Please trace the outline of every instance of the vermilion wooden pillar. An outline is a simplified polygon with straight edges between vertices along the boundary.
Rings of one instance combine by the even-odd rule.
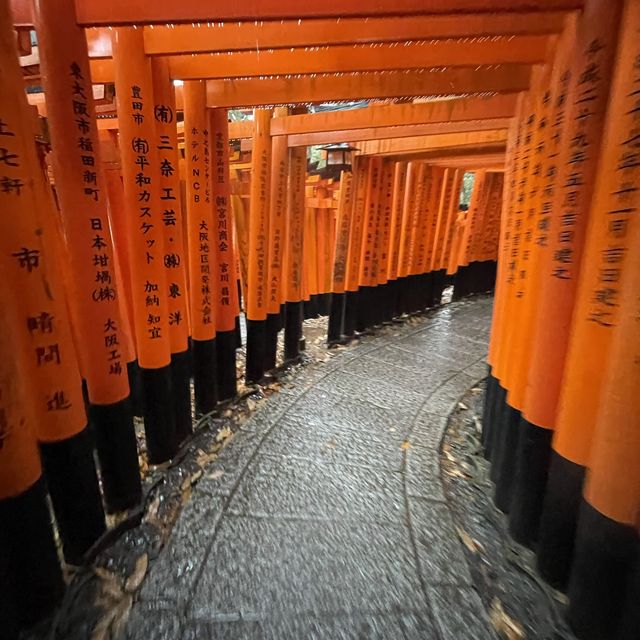
[[[112,40],[120,134],[120,144],[125,208],[127,215],[135,331],[142,386],[144,423],[149,461],[154,464],[166,461],[175,454],[178,444],[171,379],[168,294],[164,261],[163,206],[158,153],[155,143],[154,102],[150,63],[144,52],[142,31],[127,26],[112,31]]]
[[[66,253],[70,262],[70,308],[83,376],[86,381],[89,400],[89,416],[95,432],[105,501],[108,511],[113,512],[133,507],[142,497],[137,449],[132,416],[125,349],[130,338],[125,333],[128,328],[121,316],[122,304],[117,282],[115,256],[108,215],[108,191],[100,153],[85,32],[75,25],[75,8],[72,0],[64,0],[56,5],[37,1],[35,15],[52,146],[55,185],[66,239]]]

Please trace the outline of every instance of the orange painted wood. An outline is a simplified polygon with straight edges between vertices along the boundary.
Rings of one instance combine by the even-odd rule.
[[[397,98],[493,92],[510,93],[525,90],[529,87],[531,69],[530,65],[502,65],[497,67],[476,69],[472,67],[455,68],[444,71],[369,73],[339,76],[332,75],[315,77],[235,80],[208,80],[207,85],[207,102],[210,107],[232,107],[306,103],[374,98]]]
[[[63,0],[54,6],[50,3],[40,3],[37,8],[37,22],[42,71],[45,80],[55,182],[71,275],[69,305],[83,374],[91,403],[100,405],[119,402],[130,394],[123,347],[127,340],[123,334],[125,327],[121,319],[123,296],[116,283],[114,246],[110,229],[107,183],[102,164],[89,71],[86,43],[82,29],[75,25],[73,0]],[[60,47],[60,38],[65,42],[65,47]]]
[[[214,0],[204,3],[199,0],[183,0],[179,3],[172,0],[157,0],[152,3],[140,3],[129,0],[112,0],[108,3],[98,0],[76,0],[78,22],[84,25],[151,24],[189,22],[217,22],[247,20],[268,20],[363,16],[393,16],[434,14],[441,15],[474,12],[497,13],[503,11],[550,11],[580,9],[583,3],[579,0],[378,0],[374,3],[364,0],[326,0],[321,3],[307,4],[294,0],[247,0],[234,4],[223,0]]]
[[[289,146],[305,146],[344,143],[355,143],[364,141],[397,138],[415,137],[445,133],[459,133],[505,129],[509,127],[510,118],[498,119],[476,120],[473,121],[386,127],[348,130],[307,134],[289,135],[288,140]]]
[[[505,143],[508,136],[506,130],[491,130],[490,131],[448,134],[437,134],[429,136],[419,136],[407,138],[396,138],[368,141],[364,141],[356,145],[364,155],[392,154],[410,151],[462,147],[475,145]]]
[[[430,68],[504,64],[536,64],[546,62],[551,44],[546,36],[504,36],[486,40],[448,39],[400,45],[392,44],[379,44],[374,47],[366,45],[345,45],[307,49],[298,48],[226,53],[182,55],[168,57],[171,76],[177,79],[224,79],[363,71],[383,71],[403,69],[426,69]],[[95,61],[100,65],[106,61]]]
[[[565,12],[546,11],[537,13],[517,12],[501,13],[418,16],[387,18],[361,18],[297,20],[287,20],[280,22],[207,23],[168,26],[158,25],[153,28],[144,27],[145,49],[148,55],[169,55],[183,53],[204,53],[222,51],[263,50],[296,47],[310,47],[362,43],[392,42],[455,37],[476,37],[502,35],[533,35],[559,33],[563,28]],[[105,56],[104,28],[87,30],[90,55]]]
[[[513,93],[482,98],[476,97],[436,101],[371,106],[358,109],[286,116],[286,118],[274,118],[271,127],[271,135],[287,135],[346,131],[350,130],[401,126],[433,124],[440,124],[511,118],[515,113],[517,96]]]
[[[138,361],[143,368],[158,369],[170,363],[170,347],[168,325],[168,301],[163,261],[162,206],[158,157],[154,141],[153,90],[150,63],[144,54],[141,33],[129,28],[120,28],[113,31],[114,57],[116,72],[117,107],[120,120],[120,145],[125,207],[130,253],[131,282]]]
[[[4,420],[0,421],[0,440],[26,467],[16,470],[12,462],[8,465],[16,476],[1,476],[0,496],[16,495],[31,485],[39,475],[39,458],[33,449],[34,439],[20,431],[34,424],[39,440],[47,442],[63,440],[78,434],[87,424],[82,394],[80,372],[69,318],[64,284],[65,258],[59,234],[58,213],[34,143],[35,130],[23,86],[23,80],[17,59],[14,34],[4,2],[0,7],[0,82],[3,89],[0,98],[2,187],[0,195],[0,271],[2,275],[3,313],[12,330],[3,337],[1,360],[14,360],[28,386],[28,397],[21,397],[8,379],[0,382],[10,395],[0,398],[0,405],[8,410],[9,427],[16,428],[17,433],[8,432]],[[3,465],[7,460],[3,454],[0,460]],[[20,406],[25,399],[28,406]],[[16,422],[24,418],[26,424]]]

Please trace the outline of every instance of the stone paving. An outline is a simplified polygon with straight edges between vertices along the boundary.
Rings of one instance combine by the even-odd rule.
[[[485,360],[491,316],[491,297],[483,297],[443,306],[415,324],[395,325],[344,350],[328,362],[301,375],[300,382],[270,398],[235,435],[214,462],[209,465],[180,516],[169,541],[150,568],[128,621],[126,636],[129,640],[274,639],[395,639],[482,640],[494,638],[482,604],[472,585],[469,569],[441,487],[438,449],[447,418],[461,396],[486,374]]]

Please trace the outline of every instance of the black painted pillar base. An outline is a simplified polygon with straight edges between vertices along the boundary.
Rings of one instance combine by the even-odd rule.
[[[237,336],[236,329],[233,330],[223,331],[216,333],[216,358],[217,396],[219,400],[227,400],[236,396],[237,392],[236,342]]]
[[[105,519],[93,453],[93,438],[89,428],[85,427],[81,432],[67,439],[56,442],[41,443],[40,448],[44,475],[55,514],[65,559],[69,564],[80,565],[85,553],[106,530]]]
[[[484,445],[484,455],[487,460],[492,460],[497,457],[496,452],[500,436],[502,424],[500,419],[502,414],[505,409],[507,392],[505,388],[501,385],[499,380],[496,377],[497,385],[493,403],[490,409],[489,420],[489,428]]]
[[[285,306],[284,353],[284,358],[285,362],[296,360],[300,354],[300,342],[302,338],[302,324],[303,302],[287,302]]]
[[[568,460],[552,450],[547,483],[539,529],[537,549],[538,568],[543,578],[556,589],[565,590],[567,586],[571,569],[579,510],[582,499],[582,491],[585,474],[585,468]]]
[[[270,371],[276,367],[277,357],[277,347],[280,318],[280,312],[267,315],[265,333],[265,352],[264,371]]]
[[[492,461],[492,479],[495,483],[494,501],[497,508],[505,513],[509,512],[516,462],[516,452],[519,434],[520,420],[521,416],[520,411],[511,406],[507,402],[501,416],[500,439],[498,443],[497,454]]]
[[[50,614],[62,598],[65,587],[52,532],[44,479],[40,478],[35,484],[18,496],[0,500],[0,629],[10,638],[15,637],[16,629],[30,627]]]
[[[203,340],[196,340],[195,338],[192,342],[192,350],[194,366],[194,387],[196,419],[215,410],[217,402],[217,345],[215,339]]]
[[[387,284],[389,288],[390,292],[391,316],[391,320],[395,319],[400,315],[399,306],[399,279],[390,280]]]
[[[318,306],[318,298],[317,294],[311,295],[309,299],[304,301],[304,319],[311,319],[319,317]]]
[[[356,324],[356,330],[359,332],[364,332],[372,325],[371,314],[371,287],[367,286],[362,286],[358,292]]]
[[[193,421],[191,407],[190,373],[191,365],[191,354],[188,349],[181,352],[171,354],[171,385],[174,401],[174,405],[176,425],[176,434],[179,445],[193,433]]]
[[[257,383],[264,377],[264,367],[266,352],[267,320],[251,320],[247,319],[247,332],[246,363],[245,378],[247,383]]]
[[[461,299],[469,294],[472,288],[472,266],[470,265],[459,267],[457,271],[454,275],[454,287],[452,297],[452,301],[456,301]]]
[[[481,285],[480,292],[489,292],[494,290],[495,286],[497,271],[497,261],[486,261],[479,263],[481,266]]]
[[[519,427],[519,435],[516,454],[516,467],[509,514],[509,529],[514,539],[522,544],[530,546],[536,541],[547,481],[551,449],[552,431],[538,427],[522,417]]]
[[[345,293],[333,293],[331,299],[331,307],[329,315],[327,335],[327,340],[328,344],[336,344],[342,341],[344,321],[346,296]]]
[[[636,557],[631,577],[628,583],[619,625],[616,640],[637,640],[640,636],[640,608],[637,603],[640,603],[640,538],[636,543]]]
[[[481,443],[486,451],[486,444],[489,439],[490,441],[491,424],[490,419],[492,408],[494,404],[498,383],[497,379],[492,374],[492,368],[489,364],[488,370],[488,374],[486,379],[482,418],[482,422]]]
[[[286,310],[285,312],[286,307],[285,303],[281,303],[279,309],[279,315],[278,330],[283,330],[285,326],[285,318]]]
[[[421,310],[425,310],[432,305],[432,297],[433,281],[432,274],[428,272],[420,275],[421,286],[420,299],[420,304]]]
[[[143,394],[144,426],[149,464],[158,464],[170,460],[175,454],[179,446],[176,429],[174,402],[171,381],[171,369],[169,365],[156,369],[140,368]]]
[[[325,293],[319,294],[318,299],[319,312],[321,316],[327,316],[330,314],[331,306],[331,299],[332,295],[329,291]]]
[[[240,323],[240,316],[236,316],[235,321],[235,327],[236,341],[235,345],[236,349],[238,349],[242,347],[242,337]]]
[[[393,320],[395,309],[395,292],[393,286],[395,281],[388,281],[381,285],[381,313],[380,315],[382,324],[390,324]]]
[[[137,360],[127,363],[127,370],[130,389],[131,411],[134,416],[142,418],[143,414],[142,399],[142,390],[140,376],[140,371]]]
[[[346,338],[352,339],[355,334],[357,322],[357,314],[359,291],[345,291],[344,327],[343,331]]]
[[[381,285],[371,286],[370,293],[370,303],[369,307],[370,319],[370,326],[372,327],[379,326],[382,322],[382,315],[384,302],[383,295],[383,289]]]
[[[634,527],[614,521],[599,512],[583,498],[581,502],[575,545],[575,550],[568,593],[569,603],[567,614],[568,621],[575,634],[582,640],[609,640],[613,638],[622,616],[628,587],[632,578],[638,550],[638,534]]]
[[[108,513],[114,513],[131,508],[138,504],[142,494],[136,437],[132,417],[130,397],[116,403],[105,405],[89,404],[89,420],[95,435],[105,507]]]

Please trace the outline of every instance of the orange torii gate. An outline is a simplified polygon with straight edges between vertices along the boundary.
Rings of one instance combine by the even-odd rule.
[[[336,341],[372,327],[399,314],[419,312],[439,301],[444,284],[453,281],[459,295],[475,289],[465,277],[486,262],[493,269],[500,227],[498,286],[493,327],[484,440],[497,484],[496,504],[509,513],[511,530],[516,538],[530,544],[539,533],[538,555],[543,575],[556,585],[569,581],[571,624],[587,638],[605,638],[623,600],[628,570],[607,553],[612,540],[630,564],[638,538],[636,475],[615,473],[618,460],[627,472],[634,463],[624,444],[637,441],[619,426],[634,409],[633,386],[638,368],[627,352],[635,311],[627,300],[637,288],[637,227],[635,219],[634,113],[637,5],[630,0],[382,0],[374,2],[334,0],[305,7],[292,0],[239,3],[158,0],[154,2],[71,0],[78,16],[72,28],[87,27],[86,85],[118,81],[118,119],[99,120],[98,129],[120,129],[125,206],[146,218],[123,234],[122,215],[111,214],[117,255],[130,257],[123,271],[125,309],[133,309],[137,354],[146,382],[145,426],[151,462],[169,460],[177,448],[176,426],[184,419],[181,437],[188,435],[192,420],[185,410],[185,368],[173,367],[177,354],[186,358],[188,334],[198,355],[197,398],[200,411],[216,411],[217,398],[235,395],[235,246],[244,253],[246,304],[250,326],[247,380],[256,381],[277,362],[273,349],[285,301],[285,360],[298,356],[304,293],[324,293],[330,276],[336,303],[332,336]],[[162,143],[164,135],[194,145],[193,127],[163,129],[149,108],[172,102],[171,79],[191,83],[175,87],[175,110],[194,119],[192,90],[197,87],[199,145],[210,154],[208,167],[186,158],[190,176],[205,176],[204,228],[195,227],[197,208],[187,206],[187,248],[169,226],[153,228],[161,211],[161,193],[181,188],[176,176],[158,175],[158,165],[178,162],[177,148],[159,157],[141,142]],[[336,209],[305,199],[306,147],[329,142],[353,142],[359,151],[350,173],[344,170]],[[126,398],[125,384],[112,385],[108,396],[93,368],[95,335],[79,319],[79,294],[89,286],[78,272],[81,252],[70,252],[71,319],[92,405],[109,406]],[[227,136],[255,142],[249,213],[235,212],[241,237],[235,238],[228,204],[249,194],[229,190]],[[67,139],[56,122],[55,93],[51,88],[29,100],[51,119],[56,160],[54,174],[69,243],[75,235],[60,157]],[[2,481],[0,500],[35,488],[41,472],[34,456],[35,440],[25,432],[9,445],[23,457],[25,471]],[[272,107],[365,99],[399,101],[334,113],[269,115]],[[467,170],[492,179],[492,189],[478,187],[468,216],[458,212],[460,179]],[[13,0],[14,24],[27,29],[33,22],[30,1]],[[253,124],[227,123],[226,108],[259,108]],[[211,189],[213,139],[221,148],[219,189]],[[20,361],[4,370],[36,387]],[[182,374],[182,413],[170,404]],[[11,416],[22,416],[26,395],[9,388],[19,402]],[[16,327],[14,308],[9,309],[2,326]],[[607,582],[601,585],[591,563],[593,557]],[[624,11],[621,40],[617,40],[618,11]],[[116,115],[107,98],[100,106],[105,115]],[[176,284],[185,298],[166,299]],[[225,335],[225,356],[213,345]],[[140,196],[153,204],[134,210]],[[44,53],[47,29],[38,27]],[[86,426],[78,413],[72,428]],[[41,79],[36,72],[26,80],[32,85]],[[193,206],[193,179],[186,189]],[[48,586],[53,601],[59,584]]]

